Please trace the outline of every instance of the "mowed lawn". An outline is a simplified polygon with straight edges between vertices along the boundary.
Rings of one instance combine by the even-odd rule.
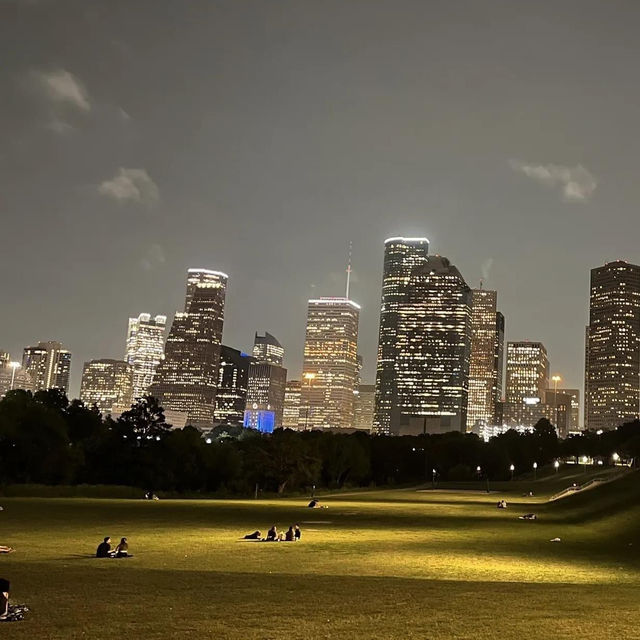
[[[12,599],[32,607],[28,619],[20,623],[0,623],[1,639],[115,639],[216,638],[227,639],[314,638],[501,638],[640,638],[640,477],[632,472],[619,480],[554,503],[545,502],[549,494],[571,482],[569,476],[529,484],[504,482],[499,493],[400,490],[363,492],[324,497],[325,509],[306,509],[306,499],[257,500],[141,500],[0,498],[0,541],[17,547],[17,553],[0,557],[0,576],[12,580]],[[302,527],[301,543],[262,543],[239,541],[243,534],[277,524],[280,530],[297,521]],[[107,533],[115,540],[126,534],[135,558],[122,560],[99,560],[89,557]],[[532,511],[538,514],[537,522],[519,521],[517,515]],[[523,488],[533,486],[540,497],[522,498]],[[494,503],[503,496],[510,505],[506,511],[497,510]]]

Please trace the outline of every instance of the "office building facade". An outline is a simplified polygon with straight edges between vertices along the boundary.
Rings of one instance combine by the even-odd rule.
[[[467,419],[467,432],[478,421],[488,424],[494,423],[497,416],[497,403],[501,400],[502,386],[502,361],[504,334],[504,317],[497,310],[497,291],[476,289],[471,291],[471,344],[469,374],[469,389]]]
[[[68,395],[71,363],[71,353],[58,341],[47,341],[39,342],[36,346],[26,347],[23,353],[22,368],[30,376],[35,391],[56,388],[62,390]]]
[[[355,394],[354,407],[354,428],[371,432],[373,428],[375,405],[375,385],[359,384]]]
[[[241,351],[222,344],[220,355],[219,369],[217,383],[214,417],[215,424],[243,424],[245,410],[247,399],[250,366],[254,361],[253,357]]]
[[[621,261],[615,261],[591,270],[589,324],[587,328],[585,365],[585,428],[590,430],[611,429],[638,417],[640,409],[640,266]]]
[[[136,318],[129,318],[126,345],[125,361],[133,368],[133,395],[135,399],[140,398],[147,394],[153,382],[156,369],[164,357],[164,335],[166,327],[166,315],[156,315],[153,319],[149,313],[142,313]]]
[[[188,269],[187,288],[184,312],[176,312],[165,346],[165,358],[157,367],[154,381],[149,392],[159,399],[161,405],[167,409],[186,415],[187,424],[201,428],[212,427],[214,420],[217,382],[219,375],[220,355],[224,318],[225,299],[228,276],[221,272],[204,269]]]
[[[381,434],[390,434],[393,413],[397,409],[396,369],[398,353],[397,348],[397,333],[401,307],[406,303],[406,295],[412,270],[428,261],[429,242],[427,238],[414,238],[394,237],[385,240],[381,304],[376,374],[374,431]]]
[[[126,362],[110,359],[97,359],[85,363],[82,376],[80,398],[85,405],[90,406],[95,405],[103,415],[121,413],[130,409],[133,401],[133,367]]]
[[[298,429],[300,421],[301,391],[301,380],[288,380],[285,386],[285,390],[283,410],[283,420],[282,424],[283,428]]]
[[[350,299],[335,297],[309,300],[304,352],[303,381],[301,392],[301,411],[299,428],[352,428],[354,420],[354,395],[358,370],[357,351],[359,316],[360,307]]]

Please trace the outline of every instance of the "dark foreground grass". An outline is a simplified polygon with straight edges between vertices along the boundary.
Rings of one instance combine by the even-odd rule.
[[[635,473],[615,482],[555,503],[535,502],[541,498],[520,498],[522,487],[514,482],[507,512],[495,509],[496,496],[479,493],[395,491],[327,497],[328,509],[308,510],[302,500],[258,501],[167,501],[7,498],[0,519],[0,541],[15,545],[17,553],[0,557],[0,576],[12,579],[14,599],[29,603],[33,611],[25,622],[0,625],[0,637],[12,639],[220,638],[224,639],[313,638],[501,638],[640,638],[640,482]],[[299,544],[239,542],[239,536],[257,528],[264,532],[275,521],[280,527],[300,521],[304,538]],[[129,536],[135,559],[99,560],[88,557],[105,534]],[[534,522],[518,521],[517,514],[535,510],[541,519]],[[556,491],[549,479],[548,493]],[[561,536],[560,544],[548,541]]]

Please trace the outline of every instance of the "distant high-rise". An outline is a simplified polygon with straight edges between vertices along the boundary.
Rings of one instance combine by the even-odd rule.
[[[301,390],[301,382],[298,380],[290,380],[286,382],[285,391],[283,411],[283,420],[282,424],[283,428],[298,429],[300,418]]]
[[[356,392],[355,396],[354,415],[355,413],[354,424],[354,428],[371,431],[373,427],[374,412],[375,404],[375,385],[360,384]]]
[[[283,366],[284,356],[284,349],[274,336],[267,332],[262,336],[256,332],[254,342],[253,351],[252,355],[260,362],[273,364],[279,366]]]
[[[504,317],[497,310],[497,291],[474,289],[472,293],[471,332],[471,346],[469,376],[469,390],[467,420],[467,430],[469,431],[477,421],[492,425],[496,417],[497,403],[501,400],[502,382],[502,362],[504,331]]]
[[[166,326],[166,315],[157,315],[153,318],[147,313],[142,313],[136,318],[129,318],[126,345],[125,361],[132,366],[133,374],[133,399],[142,398],[148,391],[153,382],[156,369],[164,357],[164,334]]]
[[[375,413],[374,418],[374,431],[383,434],[390,434],[393,414],[397,407],[396,369],[397,361],[397,334],[400,308],[406,301],[406,295],[411,273],[416,267],[425,263],[428,257],[429,243],[428,238],[412,238],[394,237],[386,239],[385,246],[377,360]]]
[[[282,365],[284,357],[284,349],[276,339],[270,334],[265,332],[263,337],[256,333],[253,351],[254,361],[249,365],[248,386],[244,419],[244,426],[266,432],[283,426],[283,416],[287,371]]]
[[[304,355],[302,394],[299,428],[329,427],[348,428],[353,427],[354,415],[354,391],[356,387],[357,369],[357,349],[359,314],[360,306],[348,298],[335,297],[309,300]]]
[[[21,366],[19,362],[12,362],[9,352],[0,350],[0,398],[4,396],[9,390],[18,389],[33,391],[33,382],[30,376]]]
[[[610,429],[638,417],[640,409],[640,267],[623,261],[615,261],[591,270],[589,323],[587,330],[585,389],[585,428],[591,430]]]
[[[251,356],[236,349],[223,345],[221,349],[214,416],[215,423],[223,423],[242,424],[247,400],[247,396],[250,364],[255,361]]]
[[[546,349],[542,343],[538,342],[520,341],[522,342],[508,342],[507,347],[506,372],[506,396],[503,411],[503,421],[508,424],[531,426],[543,415],[538,415],[542,409],[532,410],[537,405],[545,403],[545,391],[548,387],[549,379],[549,363]]]
[[[224,317],[225,295],[228,276],[221,272],[202,269],[188,269],[187,290],[184,312],[176,312],[165,346],[165,359],[158,365],[150,393],[158,398],[162,406],[170,410],[186,414],[188,424],[204,428],[213,425],[217,382],[219,373],[220,354]]]
[[[398,306],[395,334],[396,348],[393,384],[396,398],[391,416],[390,429],[393,433],[460,431],[466,431],[471,324],[471,291],[458,270],[448,259],[440,256],[428,256],[424,263],[412,270]]]
[[[56,388],[68,393],[71,361],[71,354],[60,342],[52,341],[45,341],[24,349],[22,367],[29,375],[33,382],[34,390],[44,390],[52,388]]]
[[[80,399],[88,406],[96,405],[102,414],[120,413],[129,409],[133,400],[133,367],[126,362],[110,359],[97,359],[85,363],[82,376],[80,395]]]
[[[564,438],[568,436],[570,432],[579,430],[580,392],[578,389],[567,389],[559,387],[555,388],[550,388],[545,390],[544,402],[553,409],[552,413],[555,414],[555,419],[549,419],[558,427],[559,435]]]

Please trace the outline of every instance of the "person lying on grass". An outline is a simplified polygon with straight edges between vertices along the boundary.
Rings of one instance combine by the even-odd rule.
[[[262,536],[260,531],[256,529],[253,533],[245,535],[243,539],[250,540],[260,540]]]
[[[10,553],[15,551],[12,547],[6,546],[4,545],[0,545],[0,553]]]

